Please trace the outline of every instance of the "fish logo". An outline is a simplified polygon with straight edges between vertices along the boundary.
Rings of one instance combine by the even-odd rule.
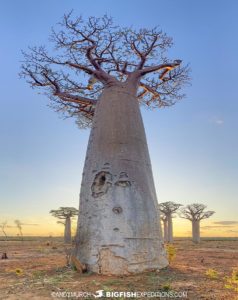
[[[96,298],[100,298],[104,296],[104,290],[100,290],[96,291],[96,294],[92,295]]]

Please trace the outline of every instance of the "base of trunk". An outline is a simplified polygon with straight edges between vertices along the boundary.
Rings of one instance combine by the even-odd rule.
[[[103,248],[103,246],[99,251],[98,260],[93,264],[89,264],[86,266],[88,271],[100,274],[107,275],[127,275],[149,271],[156,270],[164,268],[168,265],[168,261],[167,261],[165,252],[161,249],[161,255],[156,254],[156,255],[150,252],[140,253],[133,253],[134,259],[131,259],[129,256],[127,257],[121,253],[119,253],[123,251],[118,251],[115,246],[107,247]]]

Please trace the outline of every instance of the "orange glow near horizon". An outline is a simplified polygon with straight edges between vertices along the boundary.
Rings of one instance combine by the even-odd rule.
[[[62,224],[57,224],[57,220],[50,217],[45,218],[36,219],[32,223],[32,219],[28,220],[24,220],[23,224],[24,223],[29,225],[25,225],[22,226],[23,235],[28,236],[63,236],[64,228]],[[238,224],[224,225],[216,225],[214,220],[204,220],[201,224],[201,237],[238,237]],[[178,218],[174,218],[173,221],[173,227],[174,237],[191,237],[191,223],[190,221]],[[10,220],[5,230],[8,236],[16,236],[18,233],[18,229],[15,227],[14,220]],[[72,235],[74,235],[76,231],[76,220],[73,220],[72,225]],[[0,232],[0,236],[4,236],[2,232]],[[29,224],[34,224],[33,223],[38,225],[31,225]]]

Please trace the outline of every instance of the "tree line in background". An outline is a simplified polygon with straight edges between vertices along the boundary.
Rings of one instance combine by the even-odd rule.
[[[175,203],[170,201],[168,202],[164,202],[159,204],[159,210],[161,214],[161,219],[163,223],[163,229],[164,242],[169,243],[173,243],[173,227],[172,218],[175,217],[175,213],[177,213],[179,217],[189,220],[192,224],[192,239],[194,243],[200,243],[200,221],[208,218],[214,214],[214,211],[206,211],[206,205],[197,203],[192,204],[185,206],[181,204]]]
[[[185,206],[174,202],[168,201],[170,202],[164,202],[159,204],[160,218],[163,224],[163,235],[165,243],[173,243],[173,225],[172,218],[174,218],[176,213],[182,218],[184,218],[192,222],[192,239],[194,243],[200,243],[200,221],[204,219],[208,218],[214,214],[214,211],[206,211],[206,205],[197,203],[192,204]],[[64,243],[71,243],[72,239],[71,234],[71,219],[76,217],[78,214],[78,209],[71,207],[61,207],[57,210],[51,210],[50,213],[53,216],[61,220],[56,223],[64,224]]]
[[[2,232],[5,238],[5,240],[8,240],[7,228],[17,228],[18,231],[17,236],[19,236],[22,241],[24,236],[23,233],[23,229],[22,227],[26,225],[27,226],[38,226],[38,224],[30,224],[24,223],[21,221],[17,219],[15,221],[14,219],[15,226],[8,225],[7,221],[0,223],[0,229]]]
[[[160,218],[162,222],[163,226],[163,235],[165,243],[173,243],[173,224],[172,220],[176,214],[181,218],[189,220],[192,224],[192,239],[194,243],[200,243],[200,224],[201,220],[206,219],[213,215],[216,212],[212,211],[206,211],[206,205],[197,203],[192,204],[185,206],[184,205],[169,201],[168,202],[159,203]],[[59,209],[50,211],[50,214],[58,219],[57,223],[64,225],[64,243],[69,244],[72,242],[71,226],[71,222],[78,214],[78,210],[73,207],[60,207]],[[14,222],[16,226],[11,226],[7,225],[7,221],[0,223],[0,228],[6,240],[9,239],[5,228],[11,228],[16,227],[20,233],[16,234],[23,240],[23,236],[22,225],[38,225],[36,224],[27,224],[23,223],[19,220],[15,220]]]

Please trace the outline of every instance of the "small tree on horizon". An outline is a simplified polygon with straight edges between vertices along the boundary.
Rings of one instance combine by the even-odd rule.
[[[6,233],[5,229],[7,226],[7,221],[3,221],[5,222],[0,223],[0,227],[4,235],[6,240],[8,239],[7,233]]]
[[[20,237],[21,237],[21,238],[23,242],[23,236],[22,227],[23,223],[19,220],[15,220],[14,223],[15,223],[17,228],[18,228]]]
[[[59,209],[55,210],[51,210],[50,213],[53,216],[59,219],[60,220],[56,222],[64,225],[64,242],[67,243],[71,243],[71,219],[78,215],[78,211],[76,208],[72,207],[60,207]]]
[[[200,243],[200,221],[204,219],[206,219],[213,215],[216,212],[214,211],[206,211],[204,210],[208,207],[206,205],[197,203],[194,203],[181,208],[179,214],[180,217],[188,220],[192,222],[192,239],[194,243]]]

